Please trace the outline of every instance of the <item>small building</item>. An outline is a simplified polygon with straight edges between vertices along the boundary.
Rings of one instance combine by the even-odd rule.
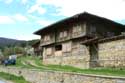
[[[12,59],[16,60],[17,59],[17,55],[10,55],[9,57],[10,61]]]
[[[25,47],[25,49],[26,55],[30,56],[34,56],[34,48],[30,46],[29,46]]]
[[[0,63],[1,65],[4,57],[2,52],[0,48]]]
[[[42,56],[41,51],[40,45],[40,41],[39,41],[35,43],[31,46],[34,48],[34,54],[37,56]]]
[[[125,53],[123,48],[122,50],[120,49],[125,47],[125,40],[123,34],[125,31],[125,26],[123,26],[123,25],[110,20],[105,18],[101,17],[85,12],[78,14],[73,16],[66,19],[64,19],[53,24],[43,28],[34,33],[41,36],[40,44],[41,50],[43,57],[43,63],[46,64],[47,64],[68,65],[81,68],[101,67],[116,67],[125,66],[125,60],[120,61],[119,58],[120,55],[124,60],[125,58]],[[112,41],[114,41],[115,38],[118,39],[118,42],[116,39],[115,42],[116,41],[112,46]],[[119,36],[120,36],[120,40],[121,40],[119,44]],[[111,49],[112,47],[112,51],[107,51]],[[101,41],[107,41],[105,42],[101,43],[103,42]],[[108,41],[111,40],[110,42]],[[116,64],[117,62],[117,66]]]
[[[3,56],[3,54],[0,48],[0,56]]]

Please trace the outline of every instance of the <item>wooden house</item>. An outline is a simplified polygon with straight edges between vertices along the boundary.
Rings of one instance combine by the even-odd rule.
[[[125,32],[125,29],[123,25],[115,22],[108,19],[91,14],[87,13],[88,12],[84,12],[79,14],[78,14],[68,18],[64,19],[53,24],[45,27],[35,32],[35,34],[39,35],[41,36],[40,45],[43,57],[43,63],[46,64],[53,64],[64,65],[68,65],[82,68],[86,68],[95,67],[99,66],[99,58],[98,51],[99,49],[98,44],[98,40],[120,35]]]
[[[40,41],[36,41],[38,42],[35,42],[32,46],[34,50],[34,54],[37,56],[41,56],[41,51],[42,53],[40,46]]]

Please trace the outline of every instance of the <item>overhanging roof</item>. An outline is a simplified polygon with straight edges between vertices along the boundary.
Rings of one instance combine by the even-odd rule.
[[[125,26],[121,24],[105,18],[104,17],[100,17],[86,12],[85,12],[78,14],[68,18],[62,20],[50,25],[43,28],[33,33],[39,35],[42,33],[47,33],[45,32],[50,31],[58,27],[71,24],[72,23],[83,21],[89,21],[102,23],[106,25],[112,26],[112,25],[116,27],[122,28],[125,27]]]
[[[38,47],[40,43],[40,40],[36,42],[31,46],[34,47]]]

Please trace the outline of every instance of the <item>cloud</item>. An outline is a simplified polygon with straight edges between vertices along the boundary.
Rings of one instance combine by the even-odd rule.
[[[14,0],[4,0],[0,0],[1,1],[5,3],[6,4],[11,4]],[[25,5],[28,1],[29,0],[18,0],[20,1],[18,2],[22,1],[20,2]],[[16,0],[14,1],[18,1]]]
[[[12,0],[5,0],[5,3],[8,4],[12,3],[14,1]]]
[[[0,24],[11,24],[16,22],[11,18],[8,16],[0,16]]]
[[[17,14],[12,17],[15,19],[15,20],[24,22],[28,21],[28,18],[20,14]]]
[[[41,19],[38,17],[30,14],[29,13],[28,18],[35,20]]]
[[[45,11],[45,10],[42,6],[40,7],[40,5],[52,5],[56,7],[61,8],[57,10],[60,12],[56,15],[71,16],[72,16],[72,15],[86,11],[91,13],[94,14],[108,18],[114,20],[122,19],[125,18],[125,10],[124,12],[125,6],[125,1],[123,0],[36,0],[36,4],[33,6],[38,5],[39,5],[39,7],[36,7],[36,9],[41,8],[41,9]]]
[[[125,24],[125,19],[121,19],[123,20],[116,20],[116,22],[123,24]]]
[[[22,4],[26,4],[28,1],[29,0],[22,0]]]
[[[40,14],[44,14],[46,11],[44,8],[37,4],[35,5],[33,5],[28,11],[28,13],[32,13],[37,12]]]
[[[26,34],[24,37],[24,34],[18,34],[15,38],[15,39],[22,40],[29,40],[36,39],[40,39],[40,37],[36,35],[30,34]]]
[[[42,20],[38,20],[37,23],[42,26],[46,26],[52,24],[53,22],[54,21]]]
[[[0,24],[13,24],[17,22],[28,22],[29,21],[27,17],[20,14],[16,14],[12,16],[0,16]]]

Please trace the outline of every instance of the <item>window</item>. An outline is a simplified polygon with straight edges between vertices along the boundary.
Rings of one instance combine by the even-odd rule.
[[[46,48],[46,55],[51,55],[52,53],[52,48]]]
[[[71,42],[67,42],[69,43],[64,43],[63,46],[63,52],[67,52],[71,51]]]
[[[107,32],[107,37],[115,36],[114,35],[114,33],[112,32]]]
[[[77,25],[78,31],[79,32],[81,32],[82,29],[80,25],[78,27]]]
[[[66,37],[67,35],[67,31],[64,31],[63,33],[63,37]]]
[[[49,41],[50,40],[50,36],[49,35],[45,35],[47,36],[44,36],[44,41]]]
[[[96,32],[96,27],[92,25],[90,28],[90,31],[91,33]]]
[[[73,27],[73,33],[76,33],[77,32],[77,28],[75,27]]]
[[[61,31],[59,36],[60,38],[67,37],[68,33],[67,35],[67,31],[63,31],[62,33]]]
[[[55,51],[61,51],[62,49],[62,45],[56,45],[55,47]]]
[[[62,38],[63,36],[63,32],[60,32],[60,33],[59,37]]]
[[[121,32],[121,35],[125,35],[125,32]]]
[[[73,31],[71,32],[75,33],[83,31],[82,30],[82,29],[81,25],[77,25],[73,27]]]

